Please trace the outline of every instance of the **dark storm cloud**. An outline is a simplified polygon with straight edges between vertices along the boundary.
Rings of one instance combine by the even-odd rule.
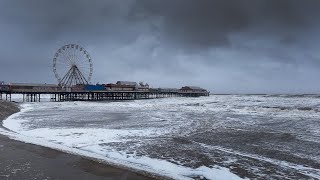
[[[143,0],[137,2],[134,13],[140,13],[141,19],[151,16],[158,16],[163,18],[164,30],[165,35],[171,39],[180,41],[184,43],[202,46],[225,45],[230,45],[230,41],[228,37],[230,33],[255,29],[260,29],[266,33],[279,33],[279,35],[285,35],[289,32],[293,33],[297,33],[309,28],[315,22],[311,19],[319,16],[319,1],[276,0],[260,1],[245,0],[203,1],[188,0],[162,1]]]
[[[127,0],[121,1],[73,0],[65,1],[31,0],[27,1],[17,0],[13,1],[3,0],[1,6],[1,17],[5,23],[12,24],[29,26],[31,32],[38,33],[38,37],[43,39],[54,38],[59,35],[70,32],[91,35],[91,38],[96,38],[92,33],[104,34],[108,32],[123,31],[123,29],[117,29],[121,23],[130,23],[126,25],[131,25],[135,19],[137,23],[148,21],[151,26],[153,21],[163,21],[158,26],[154,25],[156,31],[160,31],[167,39],[184,43],[193,44],[203,46],[222,45],[226,45],[230,44],[228,36],[229,33],[249,30],[253,28],[263,28],[262,30],[271,32],[284,34],[288,32],[294,33],[308,28],[313,25],[312,18],[319,17],[319,12],[320,2],[309,0],[305,1],[297,0],[266,0],[262,1],[242,0],[221,0],[217,1],[203,0],[199,1],[193,0],[158,1],[154,0]],[[288,38],[284,37],[283,42]]]
[[[54,82],[54,78],[51,68],[52,57],[56,49],[67,43],[78,43],[85,47],[90,52],[94,62],[94,80],[100,82],[120,80],[145,80],[156,86],[179,86],[187,84],[200,85],[215,91],[224,92],[317,92],[320,88],[315,77],[320,75],[319,71],[320,67],[318,51],[319,31],[320,1],[312,0],[176,0],[169,1],[151,0],[123,0],[119,1],[79,0],[70,0],[66,1],[58,0],[1,0],[0,5],[0,53],[2,54],[0,70],[0,78],[9,81],[25,81]],[[299,82],[302,87],[298,87]]]
[[[50,40],[55,38],[60,35],[73,33],[75,34],[91,36],[93,38],[104,33],[107,33],[110,29],[112,30],[111,26],[121,21],[123,11],[127,11],[126,9],[127,3],[123,5],[117,1],[87,1],[79,0],[81,1],[74,0],[64,1],[60,0],[56,1],[40,0],[33,0],[27,1],[18,0],[14,1],[1,1],[1,10],[0,15],[3,24],[24,27],[24,30],[32,34],[34,39],[45,40]]]

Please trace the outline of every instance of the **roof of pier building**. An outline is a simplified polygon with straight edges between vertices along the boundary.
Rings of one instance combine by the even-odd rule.
[[[132,86],[136,86],[139,85],[135,82],[127,81],[117,81],[118,82],[115,84],[119,85],[123,85]]]

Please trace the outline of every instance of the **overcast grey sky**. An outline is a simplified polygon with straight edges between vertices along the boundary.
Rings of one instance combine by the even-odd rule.
[[[9,82],[27,82],[56,83],[52,68],[52,59],[57,49],[66,44],[75,43],[84,47],[91,55],[94,65],[93,82],[107,83],[122,80],[142,81],[147,82],[154,87],[180,87],[184,85],[194,85],[203,87],[218,93],[320,93],[320,53],[319,49],[320,31],[319,21],[320,17],[320,1],[316,0],[172,0],[66,0],[0,0],[0,79]]]

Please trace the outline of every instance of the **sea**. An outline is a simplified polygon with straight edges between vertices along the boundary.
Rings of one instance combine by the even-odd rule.
[[[83,156],[111,164],[126,167],[132,170],[143,171],[165,177],[177,179],[320,179],[320,95],[212,95],[208,97],[189,98],[185,97],[124,101],[86,102],[52,102],[20,103],[21,111],[11,116],[3,122],[0,133],[21,141],[60,150],[66,152]]]

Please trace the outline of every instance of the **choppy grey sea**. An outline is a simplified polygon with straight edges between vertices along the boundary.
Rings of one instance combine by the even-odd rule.
[[[240,178],[259,179],[320,179],[320,96],[316,95],[211,95],[210,97],[190,98],[173,98],[112,102],[57,102],[23,103],[21,112],[10,117],[2,125],[14,132],[17,139],[21,139],[57,149],[61,149],[87,156],[105,160],[107,162],[118,163],[131,168],[142,170],[178,179],[236,179]]]

